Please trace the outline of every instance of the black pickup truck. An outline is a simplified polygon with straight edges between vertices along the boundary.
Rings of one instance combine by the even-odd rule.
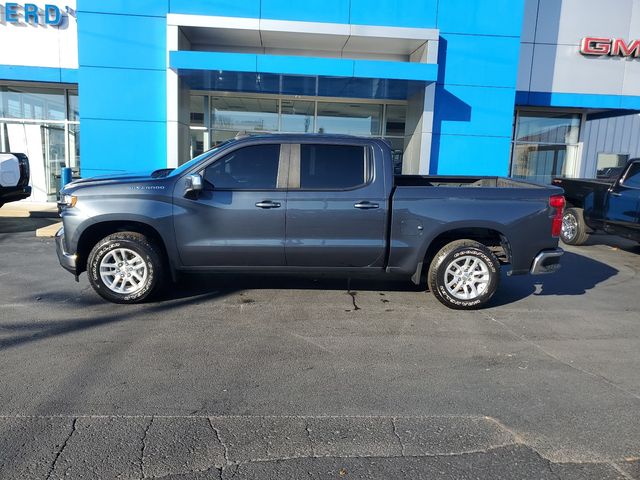
[[[553,185],[564,188],[567,207],[563,216],[563,222],[561,236],[563,242],[570,245],[580,245],[586,242],[590,233],[597,230],[624,237],[640,242],[640,158],[631,160],[616,179],[577,179],[557,178],[553,180]]]

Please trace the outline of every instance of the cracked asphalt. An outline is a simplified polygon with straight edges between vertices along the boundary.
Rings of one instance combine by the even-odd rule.
[[[0,218],[0,479],[116,478],[237,479],[303,478],[390,479],[449,478],[454,479],[640,479],[640,276],[640,246],[614,238],[595,235],[588,246],[567,249],[562,270],[551,277],[506,277],[490,308],[474,312],[449,311],[427,294],[402,282],[272,277],[189,276],[161,302],[128,307],[105,303],[92,292],[84,275],[78,284],[57,265],[52,239],[35,239],[33,231],[42,221]]]

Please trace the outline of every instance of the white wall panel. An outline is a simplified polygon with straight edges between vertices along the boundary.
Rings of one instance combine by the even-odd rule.
[[[517,90],[524,91],[529,90],[532,64],[533,57],[534,45],[530,43],[522,43],[520,49],[520,58],[518,67]]]
[[[0,64],[9,65],[32,66],[60,68],[78,68],[77,41],[77,21],[74,15],[66,15],[61,26],[53,26],[45,25],[41,16],[39,25],[25,24],[22,20],[23,11],[20,11],[21,22],[15,24],[3,21],[0,25]],[[46,4],[56,4],[64,14],[66,5],[75,10],[75,0],[48,0]],[[39,7],[44,7],[44,3],[38,3]]]
[[[576,46],[566,45],[543,45],[537,44],[535,50],[532,70],[531,85],[531,91],[574,93],[602,94],[621,95],[625,72],[625,60],[619,58],[597,57],[584,57],[579,54]]]
[[[612,0],[608,1],[596,0],[540,0],[536,37],[536,43],[578,45],[582,37],[589,35],[596,36],[602,35],[606,36],[625,37],[629,34],[632,9],[638,4],[637,0]]]
[[[523,42],[530,43],[534,42],[535,30],[536,24],[536,20],[539,0],[525,0],[523,22],[523,28],[521,36],[521,41]]]

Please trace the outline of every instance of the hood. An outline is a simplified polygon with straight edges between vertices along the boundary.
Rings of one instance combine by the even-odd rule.
[[[97,176],[75,180],[64,187],[64,190],[68,190],[77,187],[84,187],[92,185],[104,185],[114,183],[143,182],[153,180],[153,171],[148,171],[144,172],[131,172],[118,174],[104,175]]]

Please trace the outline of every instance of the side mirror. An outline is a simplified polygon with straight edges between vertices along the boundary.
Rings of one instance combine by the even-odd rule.
[[[196,173],[197,174],[192,174],[186,177],[185,186],[184,197],[194,197],[196,198],[203,189],[203,179],[201,175]]]

